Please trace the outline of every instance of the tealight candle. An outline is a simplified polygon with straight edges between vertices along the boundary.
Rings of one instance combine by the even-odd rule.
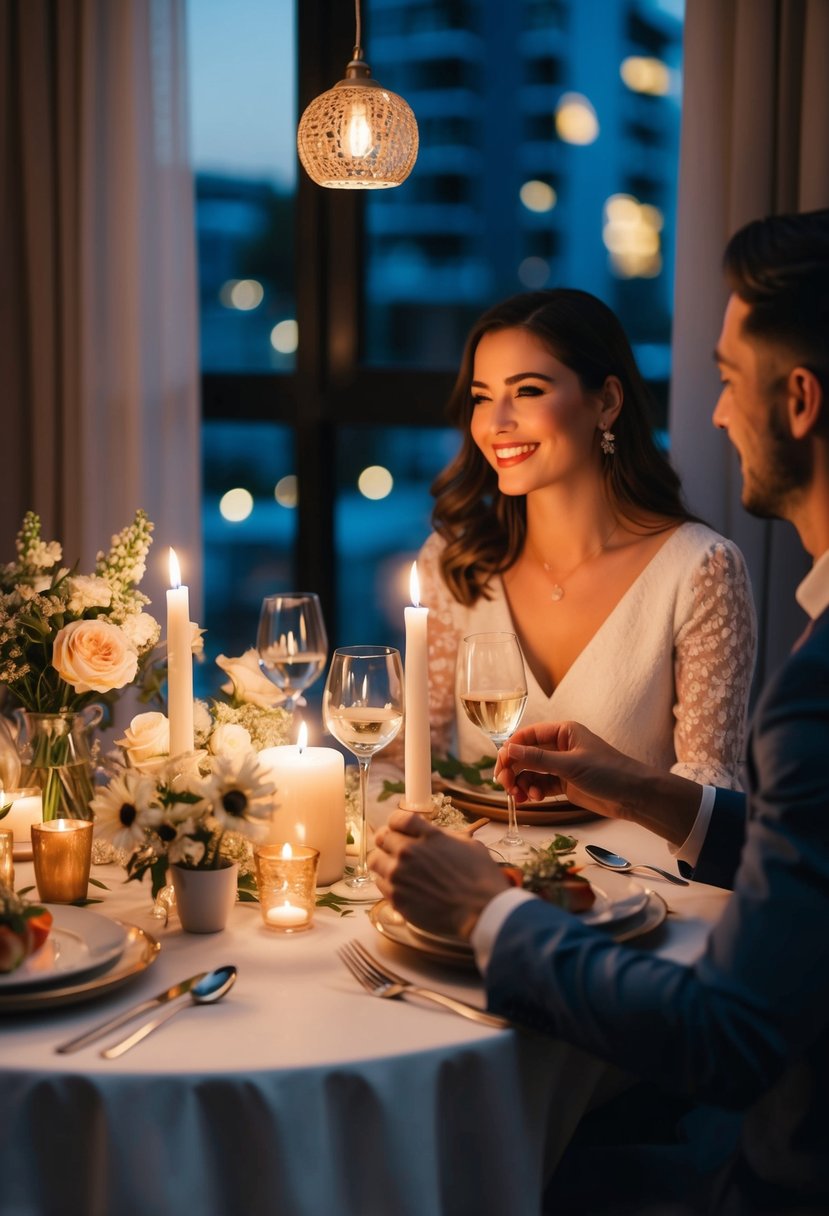
[[[342,754],[333,748],[307,747],[307,726],[302,722],[297,744],[264,749],[258,755],[259,766],[267,771],[276,788],[275,803],[268,843],[288,842],[295,846],[310,846],[318,850],[320,855],[317,881],[324,886],[341,879],[343,873],[346,835],[345,816],[344,761]]]
[[[90,873],[93,821],[70,819],[57,819],[32,825],[33,858],[35,879],[40,900],[53,903],[71,903],[86,898]]]
[[[316,872],[319,855],[318,850],[306,847],[293,847],[288,841],[279,846],[265,844],[254,847],[254,858],[258,895],[264,923],[267,928],[286,933],[296,932],[310,927],[315,907],[316,889]]]
[[[193,694],[192,635],[189,608],[189,588],[181,585],[179,564],[174,549],[169,549],[169,570],[171,587],[167,591],[168,712],[170,735],[170,755],[175,756],[194,751],[194,711]]]
[[[0,792],[0,806],[11,803],[10,809],[0,821],[0,827],[11,830],[14,837],[14,850],[19,859],[31,851],[31,829],[33,824],[40,823],[43,819],[41,791],[36,787],[27,787],[20,789]]]
[[[405,808],[413,810],[423,811],[432,809],[431,771],[431,750],[429,710],[428,649],[427,627],[428,609],[419,605],[420,593],[416,561],[412,566],[410,581],[410,593],[413,606],[405,608],[405,736],[404,745],[405,767]]]

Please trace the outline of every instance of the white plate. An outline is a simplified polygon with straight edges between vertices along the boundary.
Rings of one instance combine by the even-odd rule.
[[[93,973],[61,983],[56,987],[32,987],[10,991],[0,990],[0,1014],[14,1014],[26,1011],[40,1011],[95,999],[130,981],[153,964],[161,949],[158,941],[137,925],[124,925],[127,938],[124,952],[117,961],[109,966],[103,974]]]
[[[115,962],[123,952],[127,939],[127,931],[123,925],[86,909],[68,905],[45,905],[53,916],[53,925],[49,936],[41,948],[14,971],[0,975],[0,994],[19,990],[62,985],[71,978],[101,969]]]
[[[594,864],[590,864],[580,868],[579,873],[589,881],[596,897],[594,904],[587,911],[578,914],[583,923],[596,927],[605,927],[616,924],[642,911],[648,900],[648,891],[637,882],[623,873],[616,873]]]
[[[388,900],[382,899],[369,910],[369,919],[376,931],[387,940],[415,951],[427,960],[466,969],[475,969],[474,955],[471,946],[459,939],[447,937],[441,941],[441,935],[429,934],[414,930],[392,906]],[[645,891],[645,904],[639,912],[613,925],[601,926],[617,943],[626,942],[651,932],[665,921],[667,914],[667,905],[659,895],[651,891]]]

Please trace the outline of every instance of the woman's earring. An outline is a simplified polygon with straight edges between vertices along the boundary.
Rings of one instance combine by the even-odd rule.
[[[614,433],[609,429],[601,428],[601,447],[602,453],[608,456],[614,455],[616,450]]]

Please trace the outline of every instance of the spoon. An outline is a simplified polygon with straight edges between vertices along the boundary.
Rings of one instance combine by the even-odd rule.
[[[190,990],[189,995],[191,1003],[198,1005],[215,1003],[223,997],[235,983],[237,972],[236,966],[228,965],[216,969],[208,973]],[[118,1058],[149,1035],[154,1030],[182,1009],[188,1007],[187,1001],[169,1006],[164,1012],[145,1023],[127,1037],[101,1052],[101,1056],[108,1059]]]
[[[689,885],[688,880],[673,874],[657,866],[645,863],[633,863],[625,858],[598,845],[588,844],[585,848],[586,853],[597,863],[612,870],[625,871],[642,868],[654,871],[669,881],[677,885]]]

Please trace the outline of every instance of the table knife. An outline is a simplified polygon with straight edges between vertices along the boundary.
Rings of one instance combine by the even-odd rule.
[[[153,997],[146,1000],[55,1048],[56,1053],[68,1054],[74,1052],[123,1025],[135,1017],[188,993],[192,987],[206,976],[208,972],[201,972],[182,981]]]

